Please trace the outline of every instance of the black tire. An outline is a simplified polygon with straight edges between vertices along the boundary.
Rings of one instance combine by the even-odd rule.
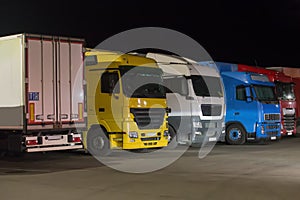
[[[168,148],[171,149],[175,149],[178,145],[177,136],[176,132],[172,126],[169,126],[169,131],[168,129],[169,135]]]
[[[87,148],[90,154],[97,157],[99,156],[102,157],[109,155],[111,153],[109,140],[107,136],[106,132],[99,127],[100,128],[94,128],[89,131],[87,135]]]
[[[226,133],[225,140],[226,138],[226,143],[232,145],[241,145],[245,143],[246,141],[246,132],[242,126],[238,124],[230,124],[226,129]]]

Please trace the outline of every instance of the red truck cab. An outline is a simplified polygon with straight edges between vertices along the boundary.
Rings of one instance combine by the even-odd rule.
[[[283,73],[279,71],[274,71],[274,70],[251,66],[240,64],[238,64],[238,71],[249,72],[253,72],[262,74],[267,75],[270,81],[274,83],[275,83],[276,94],[280,103],[281,111],[281,135],[285,136],[288,135],[296,135],[296,108],[297,106],[296,101],[296,97],[294,92],[295,90],[294,85],[295,87],[294,81],[292,77],[288,76]]]
[[[293,83],[295,84],[294,89],[296,100],[296,111],[297,127],[298,131],[296,132],[300,132],[300,70],[299,68],[285,67],[270,67],[269,69],[275,70],[285,74],[286,75],[292,77]]]

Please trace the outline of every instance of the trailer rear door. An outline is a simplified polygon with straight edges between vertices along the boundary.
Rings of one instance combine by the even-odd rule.
[[[75,123],[84,123],[84,100],[83,77],[82,71],[83,55],[83,40],[59,37],[54,37],[31,35],[26,35],[26,58],[27,78],[28,82],[27,93],[28,99],[27,103],[28,119],[28,125],[37,128],[66,128],[73,127]]]

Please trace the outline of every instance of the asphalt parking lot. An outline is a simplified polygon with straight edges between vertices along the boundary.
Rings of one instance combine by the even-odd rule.
[[[0,184],[1,200],[30,199],[30,200],[41,199],[45,200],[56,199],[72,200],[109,199],[236,199],[299,199],[300,192],[299,188],[300,182],[300,137],[284,138],[280,141],[266,145],[248,144],[241,146],[231,146],[218,143],[206,158],[198,159],[198,149],[192,147],[178,160],[166,168],[153,172],[142,174],[135,174],[120,172],[103,165],[91,156],[80,151],[74,152],[55,152],[26,154],[22,157],[13,157],[1,156],[0,161]]]

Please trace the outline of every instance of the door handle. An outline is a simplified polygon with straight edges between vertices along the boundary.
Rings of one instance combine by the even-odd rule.
[[[68,114],[61,114],[61,119],[68,119]]]
[[[105,110],[105,108],[99,108],[99,112],[104,112]]]
[[[53,114],[48,114],[47,117],[47,119],[51,119],[54,120],[55,119],[55,115]]]
[[[235,112],[234,115],[239,115],[240,113],[239,112]]]

